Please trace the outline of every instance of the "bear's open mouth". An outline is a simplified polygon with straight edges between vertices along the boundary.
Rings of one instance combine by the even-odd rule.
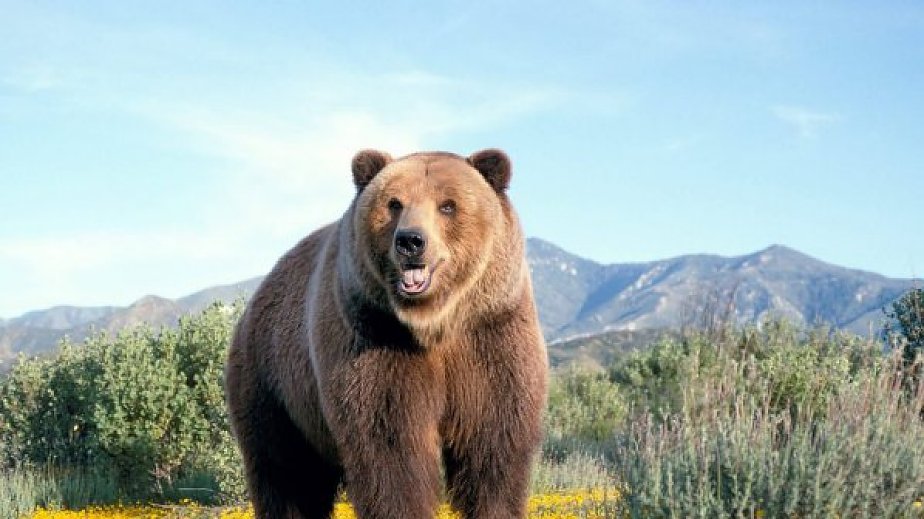
[[[433,274],[439,265],[439,261],[432,269],[426,264],[409,264],[401,267],[401,277],[398,281],[397,286],[399,292],[404,295],[409,296],[416,296],[424,293],[430,286]]]
[[[400,292],[409,295],[418,295],[426,291],[430,284],[431,280],[431,271],[427,265],[408,265],[401,270],[401,278],[398,283],[398,288]]]

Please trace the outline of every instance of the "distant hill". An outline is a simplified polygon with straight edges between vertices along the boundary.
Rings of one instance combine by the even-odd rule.
[[[27,328],[45,328],[55,330],[64,330],[95,321],[118,310],[118,307],[90,307],[58,306],[49,309],[29,312],[19,317],[1,322],[0,326],[19,326]]]
[[[739,323],[756,322],[769,315],[783,316],[799,323],[825,322],[861,334],[868,334],[871,327],[879,329],[883,315],[881,310],[913,286],[911,280],[891,279],[877,274],[831,265],[779,244],[744,256],[690,255],[652,262],[604,265],[571,254],[545,241],[530,238],[528,259],[533,273],[537,302],[546,337],[553,340],[614,330],[677,328],[709,312],[720,313],[728,312],[729,320]]]
[[[884,308],[912,286],[911,280],[891,279],[877,274],[830,265],[784,246],[775,245],[751,254],[733,257],[699,254],[643,263],[602,264],[576,256],[548,242],[531,237],[527,244],[527,258],[532,274],[538,310],[553,362],[600,362],[617,349],[631,349],[654,337],[654,331],[681,327],[718,313],[737,323],[755,322],[769,315],[783,316],[800,323],[826,322],[864,335],[880,328]],[[229,302],[252,293],[263,278],[259,276],[239,283],[208,288],[176,300],[147,295],[128,307],[83,307],[63,306],[31,312],[12,319],[0,320],[0,362],[23,352],[29,356],[52,350],[64,335],[79,341],[93,329],[113,331],[144,322],[157,326],[175,324],[180,316],[200,310],[216,299]],[[572,339],[605,333],[593,341],[570,341]]]
[[[550,364],[553,369],[575,366],[596,370],[602,369],[613,364],[621,355],[646,348],[664,336],[677,335],[674,331],[663,329],[645,329],[643,330],[626,330],[612,331],[551,342],[547,345]]]
[[[187,296],[173,300],[151,295],[143,297],[128,307],[84,307],[61,306],[43,310],[29,312],[19,317],[0,322],[0,362],[13,358],[21,352],[30,355],[40,354],[56,348],[60,340],[66,335],[73,341],[81,341],[93,330],[104,330],[114,332],[126,327],[147,323],[155,327],[175,325],[181,316],[200,311],[213,301],[220,300],[230,303],[239,297],[249,297],[263,279],[257,277],[238,283],[208,288]]]

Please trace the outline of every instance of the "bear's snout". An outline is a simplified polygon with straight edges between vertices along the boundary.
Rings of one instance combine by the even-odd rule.
[[[406,228],[397,230],[395,237],[395,248],[398,253],[410,259],[415,259],[420,257],[426,249],[427,241],[420,229],[416,228]]]

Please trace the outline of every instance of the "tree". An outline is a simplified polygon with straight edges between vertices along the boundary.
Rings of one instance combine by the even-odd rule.
[[[893,331],[898,332],[901,341],[903,364],[914,382],[922,370],[920,364],[914,365],[919,355],[924,355],[924,288],[914,287],[894,302],[893,302],[890,310],[884,310],[889,322],[887,326],[887,331],[891,336]]]

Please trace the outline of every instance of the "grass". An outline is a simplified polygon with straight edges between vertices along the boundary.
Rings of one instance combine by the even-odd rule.
[[[536,464],[532,476],[532,491],[533,495],[546,494],[554,494],[570,491],[574,489],[600,488],[614,488],[618,486],[617,479],[613,471],[613,467],[600,455],[579,451],[569,454],[563,461],[541,460]]]
[[[0,518],[17,518],[43,506],[54,506],[58,508],[83,509],[93,505],[118,501],[119,490],[114,480],[103,475],[84,471],[55,468],[44,469],[25,469],[0,471]]]

